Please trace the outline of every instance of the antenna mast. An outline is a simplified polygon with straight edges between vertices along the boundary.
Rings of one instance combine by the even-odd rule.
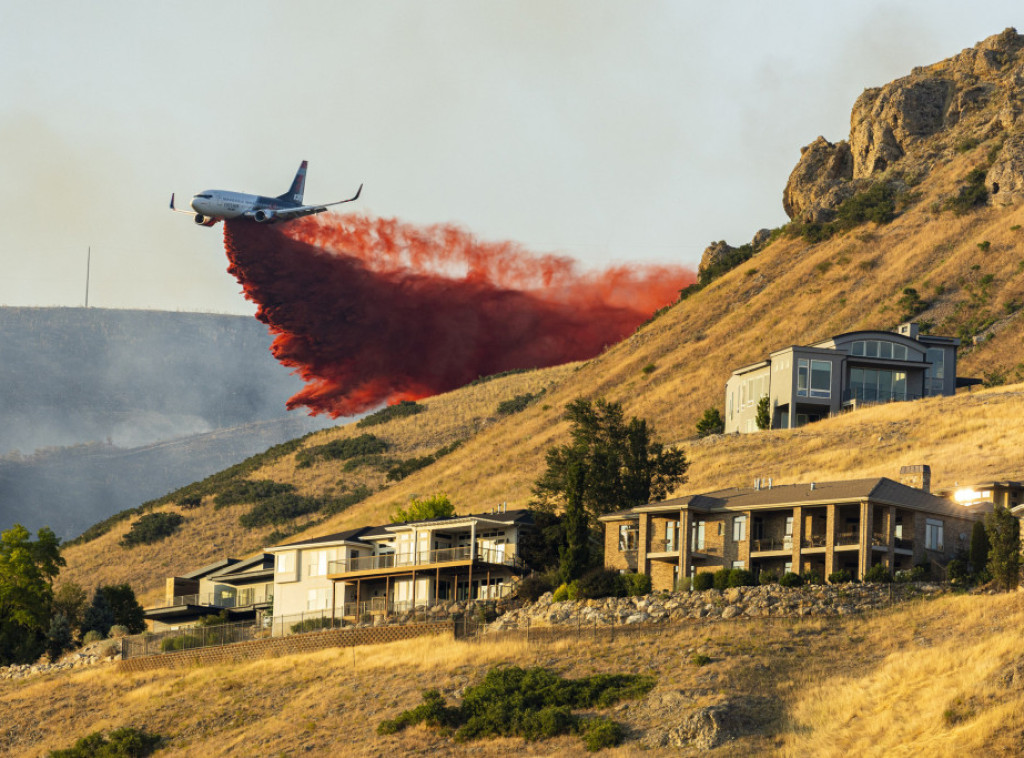
[[[87,270],[86,277],[85,300],[85,308],[89,308],[89,286],[91,263],[91,245],[87,249]]]

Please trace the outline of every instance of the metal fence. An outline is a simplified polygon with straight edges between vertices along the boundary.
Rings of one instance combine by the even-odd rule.
[[[477,547],[475,551],[468,545],[459,547],[358,557],[333,561],[328,564],[328,574],[338,574],[356,571],[377,570],[399,567],[411,567],[451,562],[474,560],[492,564],[513,566],[521,563],[520,559],[505,546],[490,548]]]
[[[199,626],[167,631],[134,635],[122,639],[122,657],[126,659],[236,643],[271,637],[270,630],[258,622],[245,621],[203,627]]]

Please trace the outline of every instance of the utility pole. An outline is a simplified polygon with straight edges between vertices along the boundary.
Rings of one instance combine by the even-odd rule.
[[[87,268],[86,277],[85,300],[85,308],[89,308],[89,286],[91,263],[91,245],[87,249]]]

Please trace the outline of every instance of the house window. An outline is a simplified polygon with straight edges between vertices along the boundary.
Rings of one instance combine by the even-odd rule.
[[[705,521],[696,521],[693,526],[691,549],[698,551],[704,550],[705,546]]]
[[[679,526],[679,522],[675,521],[670,521],[666,523],[666,551],[674,551],[678,548],[676,543]]]
[[[830,361],[810,360],[810,397],[830,398],[831,393],[831,377],[832,365]]]
[[[933,364],[926,371],[926,394],[933,395],[942,395],[944,390],[944,375],[945,351],[940,348],[927,348],[927,361]]]
[[[809,361],[806,359],[798,359],[797,396],[807,396],[808,390]]]
[[[619,527],[619,551],[633,551],[637,550],[638,542],[638,526],[626,524]]]
[[[307,605],[306,610],[312,611],[326,609],[327,607],[327,591],[324,587],[319,589],[310,589],[307,593]]]
[[[294,571],[295,567],[295,552],[284,553],[278,554],[276,560],[278,573],[290,573]]]
[[[733,517],[733,538],[734,542],[740,542],[746,539],[746,515]]]
[[[732,568],[737,569],[745,569],[745,561],[740,560],[732,561]]]
[[[943,551],[943,521],[932,519],[926,519],[925,530],[925,546],[926,550]]]

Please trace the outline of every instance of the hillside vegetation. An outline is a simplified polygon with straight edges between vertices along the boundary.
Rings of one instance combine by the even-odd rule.
[[[427,411],[367,427],[346,426],[317,433],[252,468],[243,478],[292,485],[297,496],[329,500],[360,486],[373,490],[364,500],[332,512],[330,505],[274,526],[243,528],[238,519],[259,504],[252,501],[215,509],[215,491],[207,489],[198,503],[183,491],[149,507],[184,512],[188,521],[165,542],[133,549],[129,561],[116,543],[130,526],[130,518],[111,525],[109,532],[68,550],[65,577],[83,583],[129,580],[151,598],[167,573],[180,572],[227,554],[243,554],[284,536],[314,535],[386,520],[390,511],[414,497],[446,491],[461,512],[527,505],[547,447],[565,440],[564,406],[578,396],[621,402],[627,415],[646,417],[661,440],[682,445],[693,463],[683,492],[748,484],[754,476],[770,476],[777,482],[897,474],[901,464],[930,463],[935,488],[988,477],[1020,478],[1024,436],[1015,420],[1024,408],[1024,356],[1024,211],[1017,181],[1005,175],[1021,156],[1024,106],[1014,78],[1024,70],[1021,36],[1007,31],[952,59],[927,67],[858,100],[852,150],[859,158],[853,175],[821,196],[841,195],[837,211],[816,195],[813,216],[801,215],[736,258],[737,267],[721,269],[636,333],[588,362],[501,377],[420,402]],[[869,408],[800,429],[695,440],[695,424],[709,405],[723,406],[724,383],[733,369],[764,358],[772,350],[859,329],[888,329],[912,317],[935,334],[960,336],[959,374],[984,378],[991,388],[944,398]],[[368,433],[389,443],[387,452],[343,461],[312,454],[309,450]],[[898,103],[917,103],[915,92],[945,91],[946,116],[913,131],[907,125],[920,114],[897,110]],[[891,120],[902,158],[860,155],[865,128],[884,128]],[[795,171],[814,185],[813,144]],[[791,179],[786,207],[800,206],[800,192]],[[387,470],[403,462],[404,479],[388,479]],[[993,196],[990,181],[997,173],[1003,189]],[[436,456],[420,469],[409,460]]]
[[[863,616],[700,623],[577,640],[574,628],[560,638],[471,642],[434,638],[210,667],[122,675],[110,666],[3,682],[0,688],[0,752],[13,756],[37,756],[92,732],[129,726],[161,735],[168,741],[160,756],[321,754],[342,751],[347,755],[586,755],[578,737],[568,736],[528,743],[514,737],[460,743],[421,725],[389,736],[377,735],[377,724],[421,703],[423,689],[436,689],[451,702],[495,665],[541,666],[571,679],[602,673],[652,675],[657,683],[647,697],[601,712],[625,726],[627,741],[607,756],[645,755],[944,756],[1017,754],[1024,727],[1024,661],[1018,640],[1024,612],[1017,596],[946,596]],[[671,747],[671,731],[702,710],[713,709],[719,729],[702,732],[717,748]]]

